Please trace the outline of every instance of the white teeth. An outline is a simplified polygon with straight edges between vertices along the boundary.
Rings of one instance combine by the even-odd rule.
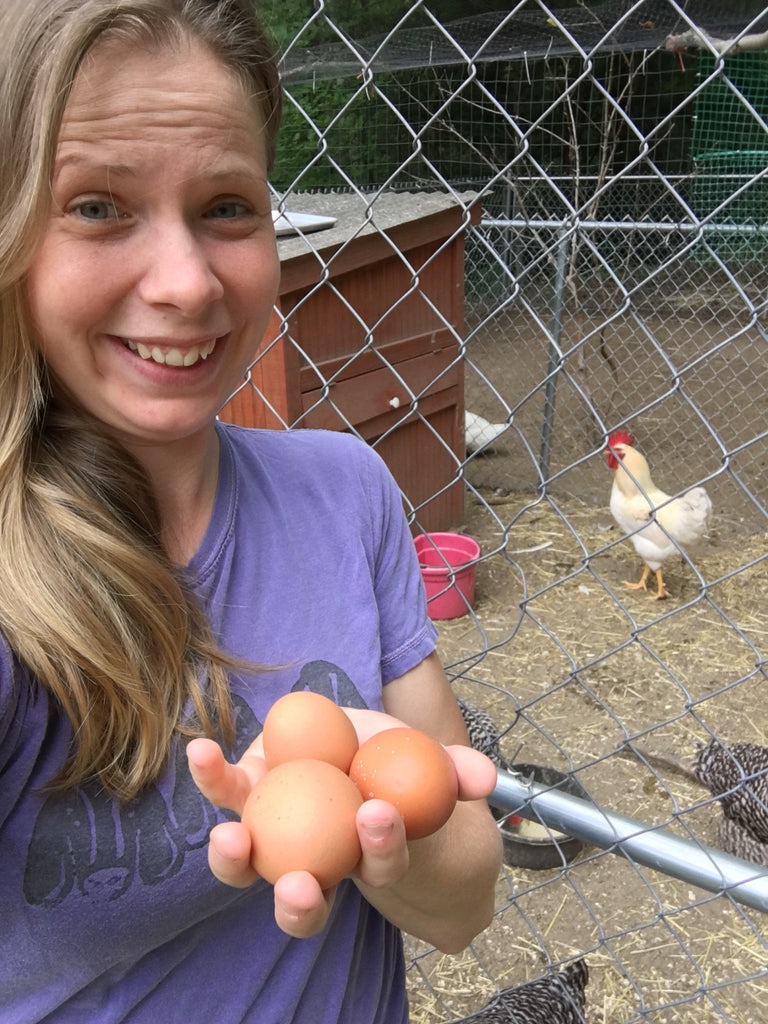
[[[216,338],[201,346],[195,346],[184,351],[174,347],[164,351],[157,346],[149,347],[139,342],[134,342],[129,339],[125,339],[129,349],[139,354],[142,359],[151,360],[159,364],[177,367],[188,367],[194,365],[201,359],[205,360],[212,352],[216,344]]]

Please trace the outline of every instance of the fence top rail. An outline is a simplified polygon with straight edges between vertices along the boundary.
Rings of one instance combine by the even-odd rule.
[[[499,770],[496,787],[488,801],[503,810],[542,822],[548,827],[625,856],[637,862],[714,893],[726,893],[738,902],[763,912],[768,912],[768,870],[697,842],[681,838],[658,826],[650,826],[634,819],[607,810],[591,802],[526,778],[517,772]]]
[[[768,235],[768,224],[760,225],[741,223],[717,223],[709,221],[632,221],[582,219],[576,215],[563,218],[540,219],[534,218],[482,217],[480,226],[507,229],[547,229],[564,232],[575,228],[587,230],[696,233]]]

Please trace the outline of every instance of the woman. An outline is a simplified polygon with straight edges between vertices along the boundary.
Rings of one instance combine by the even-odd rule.
[[[0,905],[3,909],[0,1018],[16,1022],[396,1022],[407,1021],[401,927],[449,952],[462,948],[490,919],[500,856],[498,833],[482,798],[494,784],[490,762],[471,749],[441,666],[397,489],[375,453],[351,437],[334,433],[249,431],[216,423],[216,413],[241,379],[274,305],[279,272],[267,185],[280,109],[279,85],[269,46],[246,0],[5,0],[0,17],[2,92],[0,431],[0,627]],[[353,875],[325,893],[307,872],[286,873],[273,888],[253,875],[249,834],[232,813],[264,770],[258,733],[270,704],[290,689],[314,689],[344,705],[362,737],[397,719],[430,732],[449,747],[460,777],[462,802],[438,834],[406,844],[401,818],[390,804],[369,800],[357,815],[363,857]]]

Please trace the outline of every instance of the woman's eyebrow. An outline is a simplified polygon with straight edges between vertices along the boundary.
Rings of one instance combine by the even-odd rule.
[[[143,173],[142,169],[124,161],[117,162],[101,159],[95,159],[80,151],[73,151],[56,158],[54,169],[54,179],[68,169],[98,172],[119,178],[138,178]],[[259,184],[268,193],[268,180],[262,171],[255,171],[249,161],[233,159],[222,166],[202,169],[199,174],[194,175],[191,180],[197,179],[213,182],[225,182],[234,179],[246,179],[250,182]]]

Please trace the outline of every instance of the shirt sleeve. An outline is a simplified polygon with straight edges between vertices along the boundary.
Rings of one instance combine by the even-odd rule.
[[[379,455],[368,446],[361,446],[367,452],[368,488],[374,548],[372,552],[375,594],[380,614],[382,683],[386,684],[416,666],[435,649],[438,632],[427,613],[426,595],[413,541],[404,510],[402,496],[395,480]]]

